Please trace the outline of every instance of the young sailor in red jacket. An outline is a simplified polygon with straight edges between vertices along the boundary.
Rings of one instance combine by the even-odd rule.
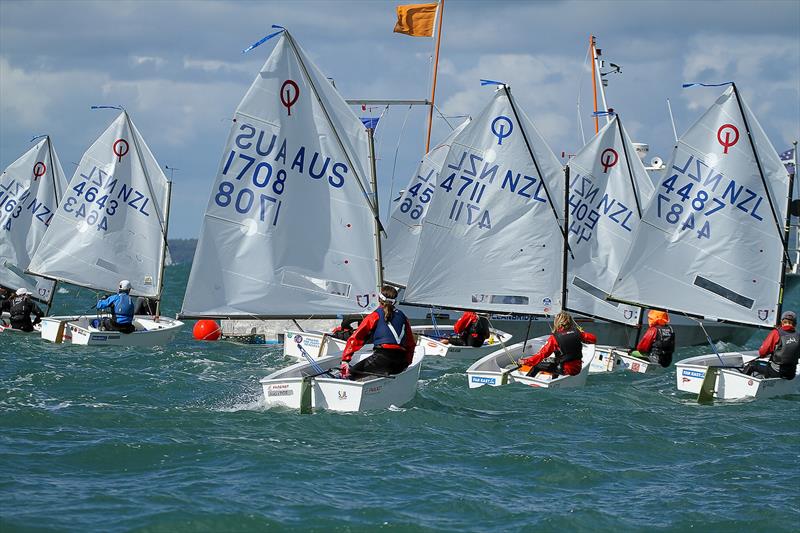
[[[674,331],[669,324],[669,316],[667,312],[658,310],[650,310],[648,314],[648,328],[642,338],[637,345],[636,350],[631,352],[631,355],[637,357],[656,363],[665,368],[671,364],[675,347],[675,335]]]
[[[398,374],[407,368],[412,361],[416,344],[409,321],[402,311],[395,309],[397,290],[390,286],[384,286],[379,296],[381,306],[374,312],[366,316],[359,326],[348,340],[342,355],[341,374],[343,378],[357,379],[361,375],[380,374]],[[350,362],[353,354],[361,348],[372,335],[374,349],[372,355],[350,367]]]
[[[527,374],[534,375],[541,371],[548,372],[559,375],[578,375],[582,368],[582,343],[596,344],[596,336],[579,328],[569,313],[562,311],[555,316],[553,332],[545,344],[535,355],[518,361],[519,365],[530,365],[534,367]],[[542,361],[555,352],[556,354],[555,361],[542,363]]]
[[[459,346],[481,347],[486,339],[490,336],[489,320],[484,316],[480,316],[474,312],[466,311],[458,320],[454,325],[454,332],[457,334],[441,341],[444,343]]]
[[[743,372],[749,375],[759,374],[766,378],[782,378],[791,380],[795,378],[798,361],[800,357],[800,333],[796,331],[797,315],[792,311],[787,311],[782,314],[780,327],[772,330],[763,342],[759,350],[759,358],[752,361],[745,365]]]

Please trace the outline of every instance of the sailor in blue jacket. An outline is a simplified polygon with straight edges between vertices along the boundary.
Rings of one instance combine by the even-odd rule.
[[[132,286],[128,280],[122,280],[119,284],[119,290],[118,294],[112,295],[98,302],[96,306],[98,310],[107,309],[111,308],[112,318],[103,318],[100,329],[107,330],[118,331],[124,333],[131,333],[135,331],[135,327],[133,323],[134,311],[134,303],[129,295]]]

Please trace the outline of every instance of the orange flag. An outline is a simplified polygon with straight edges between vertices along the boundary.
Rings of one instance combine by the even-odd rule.
[[[425,37],[429,37],[433,35],[433,29],[438,3],[430,3],[428,4],[420,4],[402,5],[396,7],[398,19],[393,32],[402,33],[410,36]]]

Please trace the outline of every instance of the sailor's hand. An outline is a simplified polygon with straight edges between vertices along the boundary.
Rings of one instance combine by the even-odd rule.
[[[526,364],[525,361],[525,359],[521,358],[519,360],[518,358],[517,364],[520,366],[522,366]]]
[[[345,361],[342,361],[340,367],[340,373],[342,378],[347,380],[350,376],[350,367],[349,362]]]

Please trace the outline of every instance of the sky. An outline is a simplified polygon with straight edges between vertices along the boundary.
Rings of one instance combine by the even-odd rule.
[[[215,1],[89,0],[30,1],[0,0],[0,166],[4,168],[28,150],[32,136],[50,133],[67,175],[71,177],[81,156],[116,116],[116,111],[90,111],[90,105],[124,105],[161,165],[179,169],[165,174],[174,178],[170,238],[197,237],[235,109],[274,46],[274,39],[244,55],[240,51],[270,32],[272,23],[286,26],[346,99],[429,99],[433,39],[393,34],[396,1],[374,0]],[[481,77],[509,83],[517,100],[557,155],[575,153],[583,144],[579,116],[587,140],[593,133],[590,67],[586,60],[589,35],[595,35],[604,60],[621,66],[621,73],[608,75],[607,104],[619,113],[634,140],[650,144],[648,160],[656,155],[667,159],[675,141],[666,102],[669,97],[679,136],[713,101],[724,88],[681,89],[682,82],[735,82],[778,152],[788,149],[800,135],[800,1],[774,1],[561,1],[445,0],[436,102],[445,118],[435,117],[432,142],[443,137],[464,115],[477,115],[492,97],[492,88],[480,87]],[[383,116],[375,135],[383,219],[390,201],[410,178],[423,154],[427,112],[420,107],[397,106],[354,111],[361,116]]]

